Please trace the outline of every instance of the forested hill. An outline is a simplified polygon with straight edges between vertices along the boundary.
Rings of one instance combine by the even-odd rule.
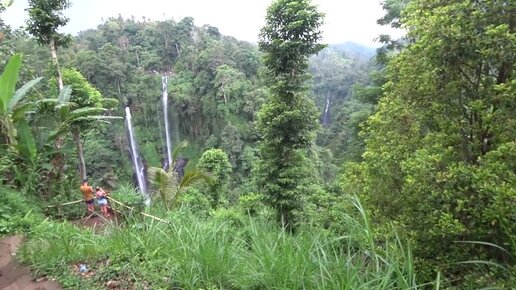
[[[0,234],[28,233],[28,244],[19,256],[39,273],[57,277],[65,288],[103,289],[110,278],[119,282],[120,288],[190,289],[516,289],[516,100],[516,44],[515,1],[487,1],[391,0],[381,2],[386,14],[377,23],[403,29],[407,34],[397,40],[382,34],[383,46],[374,58],[370,49],[351,43],[326,46],[322,44],[324,15],[311,0],[274,0],[269,7],[256,45],[222,35],[215,26],[196,26],[193,19],[158,21],[113,18],[73,38],[58,32],[69,21],[62,12],[72,5],[68,0],[30,0],[25,31],[11,29],[0,19],[0,227]],[[84,212],[95,216],[90,185],[104,188],[127,207],[117,206],[123,227],[107,227],[105,234],[82,230],[67,221],[79,219]],[[74,272],[84,263],[97,274],[87,278]],[[12,1],[0,1],[0,15]],[[105,194],[98,188],[99,199],[105,200]]]
[[[112,114],[124,116],[123,108],[128,104],[133,114],[133,122],[143,158],[149,166],[160,166],[164,157],[164,143],[161,97],[162,93],[162,75],[169,75],[168,89],[171,100],[172,141],[175,145],[181,140],[190,140],[188,157],[196,160],[206,148],[222,148],[228,153],[235,171],[242,175],[249,175],[252,161],[256,158],[257,133],[254,127],[257,112],[265,98],[266,91],[258,76],[261,65],[261,56],[256,45],[227,36],[221,35],[216,27],[208,26],[196,27],[193,19],[188,17],[177,21],[139,21],[119,17],[109,19],[95,29],[83,31],[69,43],[68,47],[59,49],[60,66],[77,69],[103,96],[118,99],[120,106]],[[350,98],[353,84],[368,83],[368,73],[372,68],[370,49],[351,43],[330,46],[311,60],[311,71],[313,78],[313,97],[321,113],[321,123],[335,123],[332,133],[347,135],[348,128],[338,122],[342,115],[349,116],[348,112],[341,112],[341,104]],[[128,157],[124,123],[115,121],[99,130],[89,131],[84,145],[87,163],[88,175],[102,180],[116,178],[130,181],[131,169]],[[26,62],[32,64],[23,68],[23,82],[39,76],[47,76],[51,74],[50,56],[48,50],[40,46],[22,31],[10,32],[11,49],[24,53]],[[327,102],[327,98],[331,99],[326,121],[324,120]],[[344,150],[334,148],[339,155]],[[324,141],[320,144],[326,146],[328,142]]]
[[[342,51],[347,54],[349,55],[356,56],[364,58],[370,58],[374,57],[376,53],[376,49],[372,47],[358,43],[349,41],[345,42],[336,44],[330,44],[329,47]]]

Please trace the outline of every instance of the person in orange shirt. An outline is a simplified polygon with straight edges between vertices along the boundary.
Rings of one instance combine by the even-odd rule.
[[[84,199],[87,206],[87,210],[91,215],[94,211],[94,201],[95,195],[92,187],[88,185],[88,181],[86,178],[85,181],[84,179],[81,187],[80,185],[80,190],[83,194]]]

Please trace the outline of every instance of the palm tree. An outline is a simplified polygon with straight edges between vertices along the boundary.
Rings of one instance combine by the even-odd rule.
[[[201,181],[205,181],[209,183],[213,182],[213,179],[208,175],[197,169],[190,169],[186,171],[183,177],[179,181],[178,174],[173,169],[179,155],[187,146],[187,142],[183,140],[173,152],[173,156],[172,164],[169,165],[168,170],[156,167],[150,167],[148,170],[150,183],[153,191],[157,192],[166,209],[168,210],[175,207],[179,204],[182,193],[191,186]]]

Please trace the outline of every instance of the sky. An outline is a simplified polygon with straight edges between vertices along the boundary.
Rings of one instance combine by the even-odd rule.
[[[95,28],[107,18],[120,16],[127,17],[134,16],[137,20],[143,17],[154,20],[161,20],[173,18],[177,21],[188,16],[193,17],[196,25],[200,26],[207,24],[217,27],[222,34],[233,36],[238,39],[257,43],[259,31],[265,20],[266,9],[273,0],[71,0],[73,6],[64,12],[71,20],[61,31],[75,35],[82,30]],[[333,44],[351,41],[370,46],[380,46],[374,40],[378,35],[387,33],[399,37],[403,32],[377,25],[375,21],[383,15],[380,0],[311,0],[325,15],[325,23],[323,27],[323,42]],[[14,0],[13,5],[6,10],[1,16],[7,24],[16,27],[23,25],[28,14],[23,10],[27,7],[27,0]]]

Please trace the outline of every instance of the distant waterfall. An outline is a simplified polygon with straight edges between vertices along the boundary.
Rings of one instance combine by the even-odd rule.
[[[168,76],[164,75],[163,77],[162,75],[162,100],[163,104],[164,120],[165,127],[166,145],[166,155],[168,163],[167,166],[168,167],[172,165],[172,148],[170,134],[170,130],[168,112]]]
[[[326,100],[326,104],[323,116],[323,125],[328,125],[330,120],[329,121],[329,116],[330,100],[330,96],[328,93]]]
[[[128,131],[128,136],[131,153],[132,162],[134,171],[137,178],[138,185],[140,192],[144,195],[146,204],[148,204],[150,201],[147,191],[144,170],[144,168],[138,152],[133,130],[131,116],[130,108],[126,106],[125,110],[126,114],[126,124]]]

